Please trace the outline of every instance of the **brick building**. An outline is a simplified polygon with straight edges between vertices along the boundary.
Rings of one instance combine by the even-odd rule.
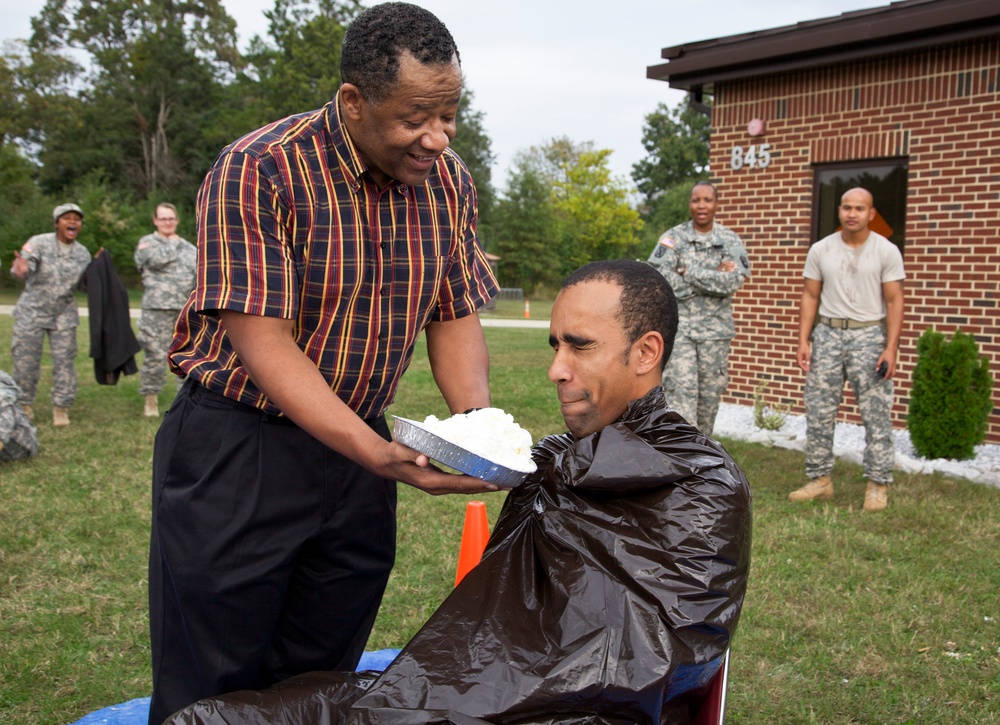
[[[810,243],[836,230],[839,195],[857,184],[872,189],[879,215],[873,226],[901,248],[907,273],[906,306],[894,416],[896,427],[904,427],[918,338],[929,327],[950,336],[957,328],[974,335],[995,379],[1000,378],[1000,4],[995,0],[905,0],[883,7],[773,29],[665,48],[661,56],[669,62],[647,68],[647,76],[688,92],[690,102],[711,115],[711,173],[720,190],[719,220],[739,232],[750,253],[754,273],[734,300],[738,331],[730,362],[732,380],[724,401],[749,405],[759,380],[768,381],[768,401],[793,403],[800,414],[804,376],[795,363],[802,271]],[[860,423],[852,395],[845,396],[839,419]],[[988,442],[1000,442],[1000,410],[995,406],[989,422]]]

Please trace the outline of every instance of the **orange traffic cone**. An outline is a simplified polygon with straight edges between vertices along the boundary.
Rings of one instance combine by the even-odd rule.
[[[530,303],[528,299],[526,297],[525,302],[524,312],[524,316],[525,320],[530,318]]]
[[[455,582],[456,587],[467,573],[479,563],[490,535],[485,503],[481,501],[470,501],[467,505]]]

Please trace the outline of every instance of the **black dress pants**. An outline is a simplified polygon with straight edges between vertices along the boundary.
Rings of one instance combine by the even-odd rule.
[[[196,700],[241,689],[261,689],[294,675],[315,670],[353,670],[362,654],[377,613],[395,555],[396,483],[376,476],[322,444],[287,420],[219,396],[189,379],[165,417],[155,439],[149,583],[153,692],[149,722],[155,725]],[[390,436],[383,416],[367,422],[387,440]]]

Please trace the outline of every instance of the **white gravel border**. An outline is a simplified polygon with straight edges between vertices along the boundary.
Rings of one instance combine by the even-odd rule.
[[[928,473],[939,472],[1000,488],[1000,445],[986,444],[977,446],[975,459],[965,461],[942,459],[929,460],[918,456],[911,443],[908,431],[896,429],[894,433],[896,449],[895,468],[908,473]],[[763,430],[755,426],[753,407],[722,403],[715,422],[714,435],[760,443],[764,445],[804,451],[806,439],[806,422],[804,415],[788,415],[780,431]],[[865,431],[863,426],[837,422],[834,440],[834,455],[861,465],[865,442]]]

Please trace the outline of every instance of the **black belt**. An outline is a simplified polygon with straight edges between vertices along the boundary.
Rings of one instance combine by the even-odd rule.
[[[233,409],[245,414],[253,414],[259,416],[266,423],[295,426],[295,423],[286,417],[273,414],[261,409],[246,404],[221,394],[208,388],[202,384],[189,377],[185,382],[182,389],[187,391],[188,396],[194,401],[205,399],[211,399],[231,405]]]
[[[232,404],[234,408],[243,412],[259,415],[264,422],[271,424],[277,424],[299,427],[291,419],[283,415],[277,415],[233,399],[212,390],[188,376],[182,387],[192,399],[196,401],[202,398],[212,398]],[[362,419],[370,426],[377,421],[385,419],[384,414]]]
[[[819,316],[819,322],[823,324],[827,325],[836,329],[859,329],[884,324],[884,319],[869,321],[858,321],[842,318],[831,318],[823,316]]]

